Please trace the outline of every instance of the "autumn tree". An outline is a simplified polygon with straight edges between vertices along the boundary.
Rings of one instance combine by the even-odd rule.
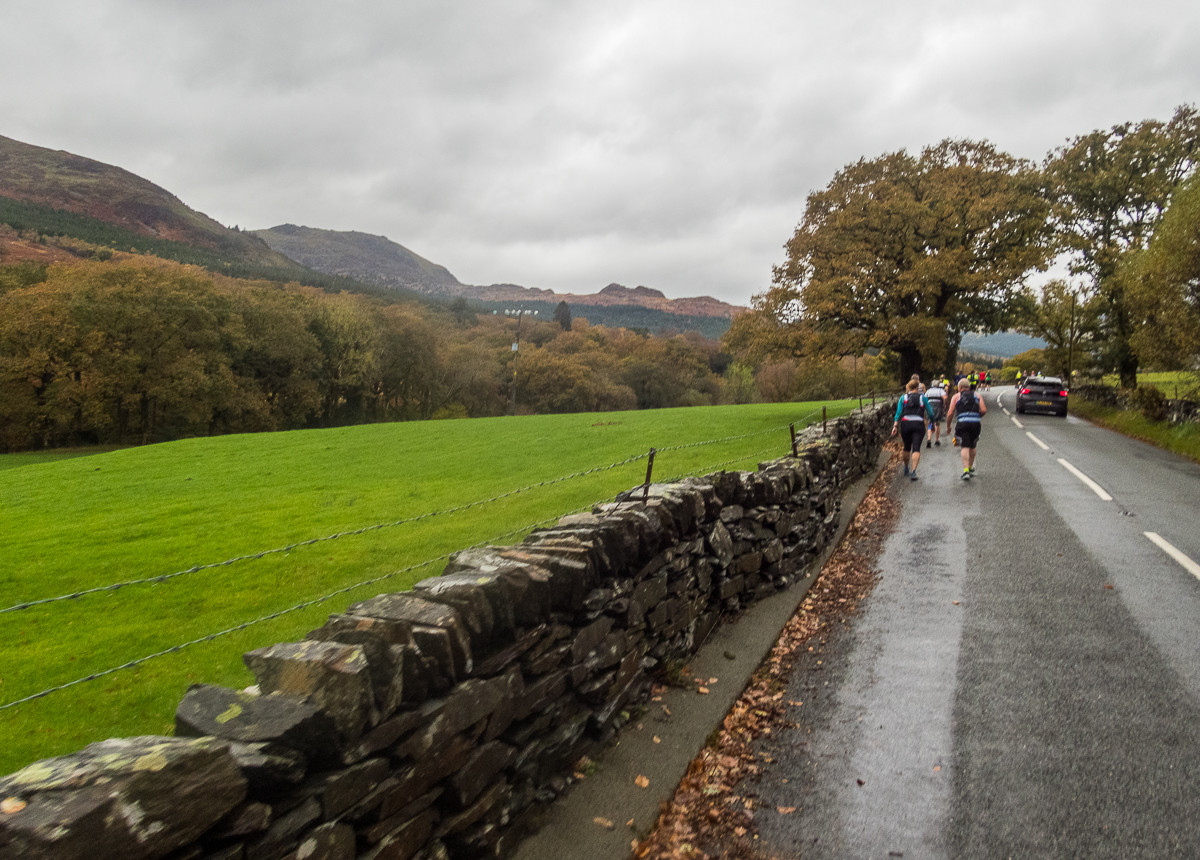
[[[809,195],[804,218],[787,244],[785,263],[775,269],[772,288],[754,300],[755,320],[735,319],[733,336],[759,348],[760,354],[857,355],[868,347],[889,348],[899,355],[901,378],[920,371],[944,370],[952,362],[963,330],[999,331],[1011,321],[1009,305],[1030,271],[1045,266],[1048,255],[1047,207],[1034,166],[981,142],[947,140],[914,156],[901,151],[849,165],[836,175],[827,188]]]
[[[1132,255],[1118,271],[1116,276],[1129,299],[1133,315],[1146,322],[1131,339],[1137,355],[1145,357],[1164,369],[1198,369],[1200,360],[1200,176],[1193,176],[1177,192],[1162,219],[1146,251]]]
[[[1057,278],[1043,286],[1039,296],[1030,291],[1023,297],[1023,308],[1016,328],[1023,333],[1045,340],[1047,344],[1043,351],[1044,359],[1049,369],[1070,381],[1073,370],[1085,368],[1091,364],[1091,347],[1099,322],[1099,301]]]
[[[571,331],[572,325],[572,320],[569,306],[564,299],[557,306],[553,317],[554,321],[558,323],[564,331]]]
[[[1045,175],[1062,249],[1070,256],[1072,271],[1090,278],[1090,291],[1100,301],[1100,329],[1104,364],[1117,370],[1123,387],[1135,387],[1139,361],[1132,340],[1142,322],[1132,310],[1124,280],[1114,277],[1123,258],[1145,248],[1178,184],[1194,172],[1200,152],[1200,116],[1192,106],[1181,106],[1168,123],[1150,119],[1136,124],[1126,123],[1077,137],[1049,155],[1045,165]]]

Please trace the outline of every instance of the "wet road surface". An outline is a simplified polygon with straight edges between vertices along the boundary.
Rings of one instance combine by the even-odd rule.
[[[1007,415],[1013,404],[1011,389],[990,393],[975,480],[962,482],[958,449],[946,445],[924,452],[918,482],[897,479],[892,492],[903,501],[903,512],[878,561],[881,580],[854,618],[813,641],[815,651],[799,662],[786,695],[798,727],[775,733],[760,745],[765,769],[757,785],[759,846],[773,856],[815,858],[1200,857],[1200,580],[1184,563],[1200,560],[1200,467],[1073,418]],[[1158,535],[1179,557],[1172,556],[1145,533]]]

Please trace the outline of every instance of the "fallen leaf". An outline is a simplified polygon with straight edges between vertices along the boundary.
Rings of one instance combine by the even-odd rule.
[[[637,786],[644,789],[648,787],[649,783],[649,779],[643,775],[638,775],[634,781]]]
[[[953,600],[953,605],[960,605],[960,601],[955,600],[954,602]]]
[[[938,772],[941,770],[940,766],[936,766],[932,769],[936,772]]]
[[[701,694],[709,694],[709,689],[704,686],[700,686],[697,691]]]
[[[653,742],[657,744],[661,743],[661,738],[657,736],[653,736]]]
[[[786,815],[795,812],[796,807],[777,807],[777,812],[782,815]]]
[[[713,684],[717,683],[718,679],[719,678],[713,677],[712,677],[708,679],[708,684],[712,685]]]
[[[595,817],[593,820],[595,824],[602,826],[610,830],[614,829],[615,825],[611,820],[605,818],[599,817]]]
[[[1108,589],[1112,589],[1115,587],[1114,586],[1110,584],[1106,584],[1105,583],[1104,588]]]
[[[745,827],[737,826],[734,831],[736,835],[740,836],[744,836],[747,831]]]
[[[865,781],[861,779],[857,779],[856,781],[859,786],[861,786],[865,785]]]
[[[630,818],[626,823],[626,826],[631,827],[634,825],[634,818]]]
[[[0,804],[0,812],[7,814],[14,814],[21,811],[27,806],[27,802],[15,797],[7,797]]]

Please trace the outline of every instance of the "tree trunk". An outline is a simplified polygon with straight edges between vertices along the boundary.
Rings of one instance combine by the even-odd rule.
[[[898,349],[900,372],[900,385],[905,386],[913,374],[922,374],[922,359],[919,349],[914,346],[906,346]]]

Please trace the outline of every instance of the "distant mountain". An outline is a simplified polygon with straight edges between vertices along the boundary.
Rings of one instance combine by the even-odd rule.
[[[92,254],[106,247],[117,253],[147,254],[200,266],[235,277],[288,281],[326,288],[395,294],[414,292],[437,300],[463,296],[487,311],[517,306],[533,309],[566,301],[575,313],[598,324],[702,331],[711,337],[726,330],[732,317],[744,309],[709,297],[670,299],[656,289],[610,284],[594,294],[570,294],[506,284],[479,286],[464,284],[445,268],[384,237],[354,231],[342,232],[286,224],[265,230],[246,231],[230,228],[191,208],[170,192],[124,169],[64,151],[43,148],[0,136],[0,253],[9,263],[27,259],[47,262]],[[43,242],[44,237],[68,237],[79,242]]]
[[[969,332],[963,334],[960,351],[1002,358],[1010,358],[1030,349],[1047,347],[1047,343],[1041,339],[1010,331],[984,335]]]
[[[206,215],[190,208],[168,191],[126,170],[63,151],[38,147],[0,136],[0,197],[30,205],[23,207],[7,206],[31,219],[44,210],[72,213],[113,225],[135,235],[207,249],[229,259],[247,263],[296,269],[295,263],[272,249],[255,236],[225,227]]]
[[[409,289],[434,295],[457,295],[463,286],[446,268],[426,260],[403,246],[384,237],[354,231],[342,232],[285,224],[270,229],[250,231],[271,248],[304,265],[321,272],[348,277],[381,287]]]
[[[433,263],[385,237],[356,232],[341,232],[286,224],[274,228],[252,231],[272,248],[318,271],[351,277],[380,287],[404,287],[436,297],[465,297],[485,306],[568,303],[571,307],[598,308],[638,307],[661,312],[667,317],[663,327],[685,328],[683,320],[673,320],[669,317],[711,317],[727,321],[717,327],[723,331],[734,316],[744,309],[709,297],[669,299],[662,292],[643,286],[629,288],[613,282],[594,294],[573,294],[509,284],[482,286],[463,284],[444,267]],[[586,315],[593,322],[601,322],[601,314],[581,311],[575,315]]]
[[[359,282],[322,273],[301,264],[275,250],[255,235],[222,225],[201,212],[191,209],[170,192],[124,169],[66,152],[34,146],[0,136],[0,256],[8,263],[30,261],[47,263],[91,256],[109,250],[113,254],[149,255],[203,267],[232,277],[298,283],[330,290],[382,292]],[[389,298],[401,297],[395,289],[386,293]],[[408,290],[403,298],[415,298]]]

